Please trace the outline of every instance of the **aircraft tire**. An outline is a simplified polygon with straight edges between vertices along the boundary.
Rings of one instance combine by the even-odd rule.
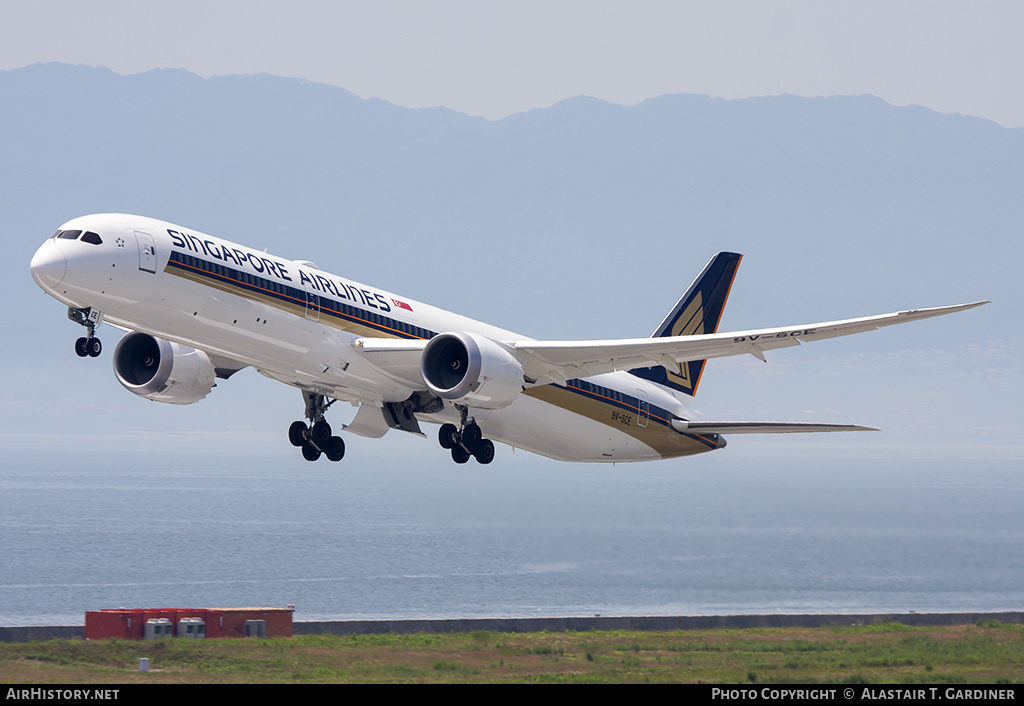
[[[102,350],[102,346],[101,342],[98,338],[92,337],[87,339],[86,347],[87,353],[89,357],[98,357]]]
[[[485,465],[490,463],[494,460],[495,452],[494,445],[492,441],[488,439],[482,439],[473,454],[479,464]]]
[[[458,444],[458,432],[457,428],[454,424],[446,423],[441,426],[438,437],[440,446],[446,449],[452,449]]]
[[[301,447],[305,442],[304,434],[307,429],[307,425],[302,421],[295,421],[290,425],[288,433],[289,440],[292,445],[296,447]]]
[[[308,461],[317,461],[321,455],[321,450],[307,442],[302,445],[302,456]]]
[[[88,338],[82,337],[76,340],[75,346],[75,350],[76,354],[80,357],[86,357],[88,354]]]
[[[453,461],[458,464],[464,464],[468,462],[470,455],[461,445],[456,445],[451,449],[451,453]]]
[[[475,451],[483,438],[481,428],[475,423],[469,423],[464,429],[462,433],[462,441],[471,454]]]
[[[341,461],[345,453],[345,445],[343,439],[337,436],[332,436],[324,448],[324,452],[328,459],[333,462]]]
[[[329,424],[325,419],[322,419],[313,425],[311,432],[312,432],[312,439],[317,445],[322,446],[326,445],[330,441],[332,434],[332,430]]]

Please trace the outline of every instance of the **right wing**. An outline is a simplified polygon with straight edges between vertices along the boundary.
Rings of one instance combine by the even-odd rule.
[[[655,338],[587,341],[516,341],[504,344],[513,349],[529,379],[538,383],[553,382],[564,385],[568,379],[591,376],[621,370],[657,365],[671,369],[687,361],[747,354],[753,355],[764,362],[764,351],[873,330],[883,327],[944,315],[977,307],[990,302],[982,301],[962,305],[910,310],[880,315],[828,322],[735,332]]]

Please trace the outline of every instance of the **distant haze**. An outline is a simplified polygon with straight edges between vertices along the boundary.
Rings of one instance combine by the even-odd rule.
[[[342,86],[365,98],[379,98],[411,108],[442,106],[494,120],[584,94],[628,106],[664,94],[694,93],[733,98],[788,94],[808,96],[873,94],[895,105],[921,105],[943,112],[985,117],[1006,126],[1024,126],[1024,93],[1019,82],[1024,50],[1019,31],[1024,24],[1024,5],[1015,0],[956,1],[932,0],[809,2],[805,0],[640,0],[628,3],[593,0],[482,2],[475,0],[305,0],[285,4],[268,0],[179,0],[174,3],[142,3],[123,0],[37,0],[31,3],[7,3],[3,13],[0,70],[48,61],[107,66],[124,75],[159,68],[183,68],[202,76],[268,73]]]

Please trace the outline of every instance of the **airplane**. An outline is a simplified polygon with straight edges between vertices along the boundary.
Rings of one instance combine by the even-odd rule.
[[[748,354],[764,361],[766,351],[967,310],[987,301],[818,323],[719,333],[717,329],[742,255],[728,251],[716,254],[648,339],[539,341],[327,272],[308,260],[289,260],[156,219],[123,214],[95,214],[69,220],[41,245],[30,262],[31,275],[42,289],[68,307],[68,317],[88,330],[74,345],[79,357],[97,357],[103,348],[95,330],[104,321],[127,331],[112,354],[115,377],[127,389],[140,397],[171,404],[192,404],[206,397],[217,383],[247,366],[302,391],[306,418],[291,425],[287,436],[307,460],[342,460],[346,446],[324,417],[328,408],[341,399],[359,407],[344,432],[377,439],[393,428],[425,437],[420,422],[439,424],[438,441],[456,463],[493,461],[495,440],[554,459],[581,462],[647,461],[692,455],[726,447],[725,434],[780,433],[877,430],[857,425],[700,420],[691,408],[707,359]]]

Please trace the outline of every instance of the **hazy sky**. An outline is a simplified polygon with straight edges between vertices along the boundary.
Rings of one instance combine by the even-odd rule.
[[[363,97],[377,97],[407,107],[443,106],[493,119],[584,94],[627,105],[667,93],[699,93],[731,98],[788,93],[806,96],[871,93],[897,105],[919,104],[938,110],[986,117],[1006,126],[1023,126],[1024,2],[1009,0],[962,2],[930,0],[832,2],[821,0],[683,2],[666,0],[619,2],[584,0],[495,2],[483,0],[387,0],[357,1],[179,0],[175,2],[40,0],[30,3],[5,0],[0,5],[0,70],[46,61],[102,65],[126,75],[156,68],[184,68],[203,76],[264,72],[342,86]]]

